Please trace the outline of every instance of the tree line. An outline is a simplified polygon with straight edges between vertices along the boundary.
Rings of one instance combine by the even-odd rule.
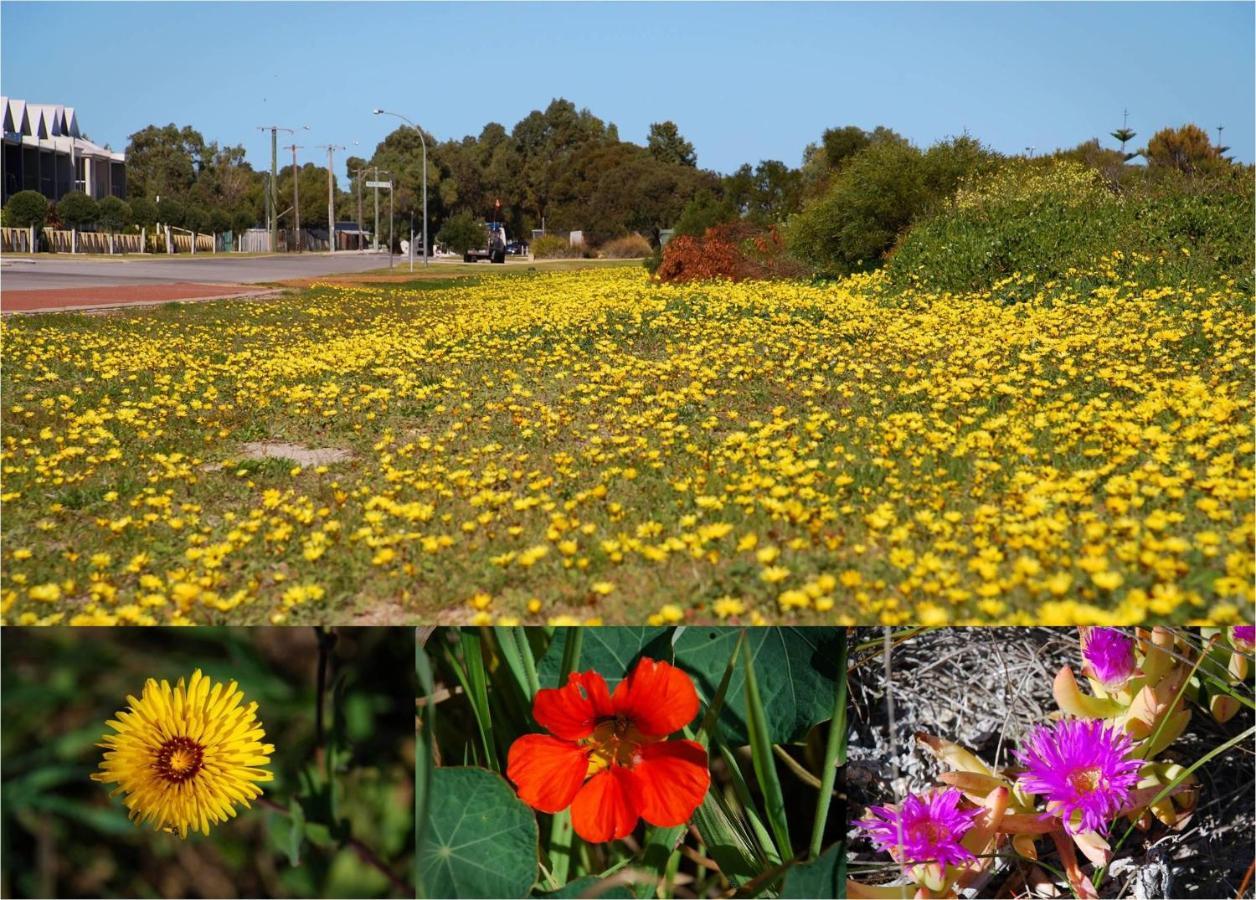
[[[580,230],[591,246],[636,233],[657,246],[663,229],[697,235],[714,223],[740,220],[764,227],[803,217],[791,231],[803,255],[825,257],[833,268],[848,272],[882,256],[904,225],[930,204],[953,193],[957,182],[999,157],[970,136],[948,139],[921,150],[890,128],[834,127],[805,148],[797,168],[775,159],[744,165],[726,176],[700,167],[693,145],[670,120],[652,124],[644,146],[620,139],[617,127],[559,97],[509,128],[492,121],[476,136],[442,140],[424,131],[429,150],[427,164],[429,235],[467,233],[467,223],[498,218],[512,235]],[[219,146],[191,126],[151,125],[132,134],[126,150],[128,195],[126,203],[67,195],[45,215],[56,224],[117,230],[161,222],[202,232],[237,231],[264,224],[267,171],[252,168],[243,146]],[[341,179],[333,178],[336,219],[374,225],[374,204],[364,181],[375,176],[395,183],[393,234],[399,236],[422,215],[423,159],[419,135],[401,126],[381,140],[370,157],[348,156]],[[1095,140],[1068,152],[1110,169],[1142,154],[1149,165],[1186,170],[1205,167],[1225,154],[1202,130],[1190,125],[1161,131],[1136,153],[1124,152],[1135,133],[1124,127],[1111,133],[1122,149],[1108,151]],[[322,228],[327,217],[327,167],[308,162],[279,168],[276,189],[282,226],[291,226],[293,178],[297,179],[302,224]],[[386,205],[381,203],[380,233],[389,234]],[[834,227],[846,236],[834,247]],[[24,218],[38,212],[17,204]]]

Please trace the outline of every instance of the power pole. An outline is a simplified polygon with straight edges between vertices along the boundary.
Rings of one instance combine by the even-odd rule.
[[[350,173],[356,182],[357,211],[358,239],[359,239],[358,250],[362,249],[360,242],[361,235],[363,228],[362,197],[362,183],[365,172],[365,168],[360,168]]]
[[[347,149],[342,145],[319,145],[327,149],[328,167],[328,213],[329,235],[329,251],[334,254],[336,250],[335,219],[334,208],[334,194],[333,155],[335,149]]]
[[[374,175],[373,180],[377,185],[373,188],[374,206],[374,227],[372,241],[373,250],[378,251],[379,219],[378,190],[378,167],[372,167]]]
[[[277,252],[278,223],[277,168],[277,133],[281,131],[291,134],[295,134],[295,129],[274,125],[257,127],[259,131],[271,131],[271,156],[270,179],[265,198],[266,202],[268,228],[270,235],[271,252]],[[304,125],[303,130],[309,130],[309,125]]]
[[[294,144],[284,148],[292,150],[293,161],[292,165],[293,181],[293,192],[294,198],[293,202],[294,224],[294,241],[297,252],[301,250],[299,195],[299,185],[296,150],[303,148]]]

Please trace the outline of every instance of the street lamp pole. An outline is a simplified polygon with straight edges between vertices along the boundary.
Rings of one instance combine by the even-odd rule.
[[[428,266],[429,261],[427,193],[427,152],[426,141],[422,130],[409,119],[397,113],[376,108],[373,112],[377,115],[389,115],[399,118],[411,127],[420,136],[423,152],[422,156],[423,162],[423,220],[422,237],[424,246],[423,250],[424,266]]]

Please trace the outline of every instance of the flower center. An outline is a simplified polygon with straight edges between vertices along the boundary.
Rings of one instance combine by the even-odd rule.
[[[592,775],[613,764],[630,767],[634,764],[636,753],[644,738],[637,730],[631,720],[624,716],[601,719],[595,727],[592,735],[586,739],[586,745],[590,748],[588,776]]]
[[[158,751],[154,765],[159,776],[172,783],[181,783],[195,776],[203,766],[204,749],[198,742],[186,737],[175,737],[166,740]]]
[[[1089,767],[1070,772],[1067,778],[1069,785],[1079,794],[1094,792],[1102,785],[1102,774],[1100,769],[1096,767]]]
[[[945,842],[949,842],[952,838],[951,830],[944,825],[932,820],[927,820],[910,825],[909,834],[913,841],[935,846]]]

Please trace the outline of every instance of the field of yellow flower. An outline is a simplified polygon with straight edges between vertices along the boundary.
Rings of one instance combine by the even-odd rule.
[[[276,302],[177,306],[116,315],[7,318],[3,326],[3,621],[11,623],[334,622],[910,622],[1230,621],[1249,616],[1253,593],[1253,311],[1239,287],[1146,287],[1115,278],[1086,297],[1049,284],[1034,302],[1006,305],[983,298],[890,293],[879,275],[817,285],[789,282],[658,286],[635,268],[496,278],[447,288],[319,287]],[[249,458],[245,443],[270,441],[344,452],[340,461],[301,465],[289,458]]]

